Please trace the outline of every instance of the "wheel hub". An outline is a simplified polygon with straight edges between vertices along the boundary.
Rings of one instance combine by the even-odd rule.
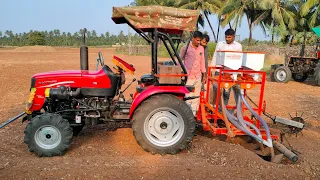
[[[48,149],[52,149],[56,147],[60,144],[61,140],[61,134],[59,130],[53,126],[42,126],[36,131],[35,136],[35,141],[41,148]]]
[[[162,122],[160,125],[161,130],[162,129],[166,129],[168,126],[169,125],[165,122]]]
[[[285,71],[281,70],[279,70],[276,75],[277,75],[277,78],[282,81],[284,81],[286,79],[287,75]]]
[[[166,108],[162,109],[154,110],[154,111],[149,114],[151,115],[146,118],[149,119],[145,121],[145,131],[144,131],[147,138],[150,141],[154,144],[158,146],[165,147],[169,146],[175,143],[180,139],[183,134],[184,128],[184,124],[181,115],[174,110],[170,108]]]

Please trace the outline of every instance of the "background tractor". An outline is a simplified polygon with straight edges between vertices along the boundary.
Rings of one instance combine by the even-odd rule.
[[[299,52],[293,52],[295,53],[288,52],[288,54],[285,58],[285,63],[283,64],[277,64],[271,65],[271,74],[270,72],[271,80],[274,81],[284,83],[288,82],[291,78],[298,82],[304,82],[311,74],[315,77],[317,86],[320,86],[320,69],[319,65],[320,65],[319,61],[320,57],[320,42],[319,40],[316,44],[314,51],[311,55],[306,56],[305,49],[305,42],[302,46],[299,55]],[[319,38],[320,36],[320,27],[316,27],[318,28],[313,28],[313,30]]]

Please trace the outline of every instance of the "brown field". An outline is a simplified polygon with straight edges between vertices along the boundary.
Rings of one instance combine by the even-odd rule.
[[[265,92],[265,99],[267,103],[267,111],[275,115],[289,118],[288,113],[294,114],[304,112],[303,117],[308,117],[306,127],[303,131],[303,135],[287,137],[294,149],[300,152],[298,163],[291,163],[285,160],[280,164],[275,164],[265,161],[250,151],[241,146],[221,141],[215,138],[199,135],[195,136],[189,148],[176,155],[152,155],[142,150],[133,137],[131,129],[127,128],[110,131],[103,126],[85,128],[78,136],[74,138],[71,146],[64,156],[49,158],[40,158],[29,152],[23,141],[26,123],[22,124],[20,119],[0,130],[0,179],[320,179],[320,107],[320,87],[313,86],[311,81],[304,83],[299,83],[292,81],[286,84],[267,82]],[[79,48],[49,48],[42,50],[35,48],[21,48],[19,49],[0,49],[0,93],[2,97],[0,105],[0,123],[24,111],[24,103],[28,96],[31,76],[35,73],[58,70],[79,69]],[[143,74],[150,72],[150,57],[117,55],[125,60],[134,65],[137,71],[135,75],[127,75],[127,79],[139,78]],[[89,55],[90,69],[95,69],[95,60],[99,51],[103,52],[105,63],[110,64],[113,53],[113,49],[89,49]],[[248,93],[253,97],[257,96],[257,91],[253,90]],[[134,92],[134,84],[126,93],[126,95]]]

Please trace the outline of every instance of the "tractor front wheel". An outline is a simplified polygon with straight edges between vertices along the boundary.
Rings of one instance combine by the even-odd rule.
[[[277,68],[274,72],[274,78],[276,82],[285,83],[286,83],[291,79],[292,75],[292,73],[290,69],[286,66],[281,66]]]
[[[194,135],[195,127],[195,119],[193,114],[189,106],[185,102],[181,100],[177,97],[173,95],[165,94],[154,96],[143,102],[135,112],[133,118],[133,123],[132,125],[133,133],[137,142],[144,150],[153,154],[175,154],[181,150],[186,148],[191,141]]]
[[[65,150],[71,145],[73,134],[72,129],[70,126],[69,122],[60,115],[56,114],[47,113],[40,115],[35,117],[30,121],[25,130],[25,134],[24,141],[28,146],[30,152],[35,152],[38,156],[49,157],[60,155],[64,154]]]

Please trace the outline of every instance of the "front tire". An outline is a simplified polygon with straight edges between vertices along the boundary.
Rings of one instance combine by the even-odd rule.
[[[63,155],[67,148],[71,145],[73,134],[72,129],[69,123],[66,119],[63,119],[61,115],[49,113],[44,113],[46,114],[39,115],[33,118],[29,123],[26,128],[24,132],[25,134],[24,141],[28,146],[30,152],[34,152],[36,154],[40,157],[50,157],[58,155]]]
[[[286,83],[291,79],[292,75],[292,73],[290,69],[286,66],[281,66],[277,68],[274,72],[274,78],[276,82],[285,83]]]
[[[196,121],[190,108],[186,103],[173,95],[163,94],[154,96],[143,102],[140,106],[135,112],[133,118],[133,123],[132,125],[133,133],[137,142],[144,150],[153,154],[159,154],[163,155],[168,154],[175,154],[180,151],[186,148],[191,141],[194,135]]]

